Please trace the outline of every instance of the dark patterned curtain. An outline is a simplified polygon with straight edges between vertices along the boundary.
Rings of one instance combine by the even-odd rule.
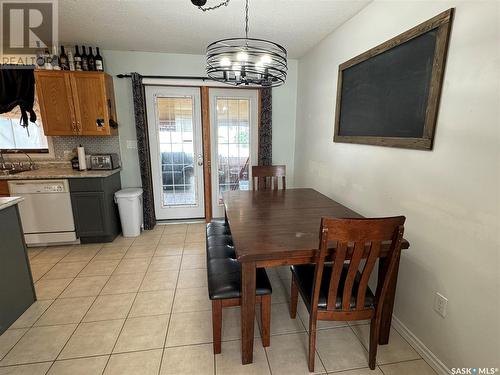
[[[154,198],[152,184],[152,177],[148,135],[147,126],[145,92],[142,82],[142,76],[137,73],[131,73],[132,88],[133,96],[135,120],[137,137],[137,144],[143,192],[143,194],[144,229],[149,230],[153,229],[156,224],[156,220],[154,208]]]
[[[260,96],[261,100],[260,107],[261,111],[260,115],[259,134],[258,164],[262,166],[272,165],[272,88],[265,88],[261,89]]]

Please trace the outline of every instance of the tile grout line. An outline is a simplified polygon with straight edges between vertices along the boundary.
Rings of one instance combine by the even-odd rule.
[[[81,323],[84,317],[88,312],[94,304],[97,297],[96,298],[95,296],[93,301],[90,305],[85,313],[82,317],[80,321],[80,323],[76,323],[76,327],[75,328],[55,358],[52,362],[49,368],[46,373],[48,373],[51,369],[55,363],[57,359],[61,354],[71,339]],[[64,289],[54,301],[55,302],[64,292],[73,282],[78,276],[81,272],[86,266],[80,270],[70,283]],[[99,250],[95,253],[93,257],[91,257],[87,264],[88,265],[92,259],[96,256],[98,252],[102,249],[103,245],[102,244]],[[46,312],[44,312],[37,321],[37,323],[45,313]]]
[[[88,260],[86,265],[73,277],[71,278],[73,279],[54,299],[54,301],[61,297],[61,296],[74,281],[83,270],[86,267],[102,248],[101,244],[101,248]],[[65,257],[61,258],[54,266],[60,263],[75,263],[73,262],[62,262],[63,259],[70,254],[73,250],[72,250],[66,254]],[[53,279],[56,280],[61,280],[59,279]],[[75,246],[79,246],[77,245],[72,245]],[[63,278],[61,279],[66,279],[64,278]],[[68,297],[67,297],[65,298],[70,298]],[[39,320],[38,318],[37,321]]]
[[[317,355],[320,362],[322,366],[325,371],[325,373],[328,373],[326,366],[323,360],[320,355],[319,350],[318,352],[318,347],[316,344],[315,349],[315,354]],[[309,324],[306,325],[301,316],[297,310],[296,314],[301,322],[305,329],[306,336],[309,337],[309,335],[308,328]],[[278,278],[280,283],[283,287],[285,289],[285,293],[286,293],[287,287],[285,284],[285,279]],[[287,280],[290,284],[291,282],[288,278]],[[288,305],[290,305],[290,301],[288,301]],[[301,296],[298,297],[301,298]],[[317,332],[319,331],[318,329]]]
[[[105,372],[108,368],[109,363],[115,349],[118,341],[128,318],[139,293],[141,287],[143,283],[147,273],[147,270],[151,264],[152,258],[149,261],[149,262],[140,284],[132,302],[118,334],[116,337],[116,340],[112,348],[105,365],[102,370],[101,375],[105,373]],[[132,246],[135,241],[136,240],[134,240],[131,245],[127,250],[127,251],[124,256],[124,258]]]
[[[56,298],[55,297],[49,305],[40,316],[34,322],[30,327],[27,327],[27,331],[23,334],[2,358],[0,362],[4,360],[7,356],[21,340],[27,333],[35,327],[35,325],[47,311],[55,302],[58,298],[66,289],[71,283],[71,281]],[[37,281],[37,282],[58,264],[60,263],[63,258],[73,251],[75,245],[71,245],[72,249],[62,258],[58,261],[45,273]],[[44,251],[49,250],[46,246],[37,256],[41,254]],[[35,281],[33,286],[36,294]],[[30,270],[31,268],[31,262],[28,256],[28,260],[30,263]],[[38,297],[35,302],[39,301]],[[47,372],[51,369],[49,368]]]
[[[41,300],[37,298],[36,302],[42,301],[53,300],[52,301],[36,320],[30,325],[26,327],[14,328],[15,329],[26,329],[26,331],[15,343],[0,360],[1,361],[7,357],[7,356],[28,332],[33,329],[36,328],[35,324],[44,316],[47,311],[60,297],[69,286],[77,277],[81,271],[74,277],[71,278],[73,279],[55,298],[45,299]],[[33,283],[34,285],[37,283],[54,268],[57,264],[64,263],[75,263],[73,262],[61,262],[64,258],[70,254],[76,247],[82,244],[74,244],[72,245],[67,245],[72,248],[61,258],[35,282]],[[101,246],[91,259],[87,263],[82,269],[86,267],[104,247],[102,243]],[[33,259],[49,249],[50,252],[50,247],[45,246],[38,254],[33,257]],[[41,327],[45,327],[67,325],[71,325],[75,323],[66,323],[68,324],[53,325],[39,326]],[[18,363],[13,365],[5,366],[0,367],[7,367],[19,365]],[[28,260],[31,268],[31,260],[28,256]],[[35,362],[38,363],[47,363],[50,361],[44,361],[42,362]],[[89,309],[93,304],[97,298],[96,296]],[[51,280],[59,280],[57,279],[48,279]],[[86,296],[89,297],[95,297],[93,296]],[[35,289],[35,295],[36,293],[36,287]],[[76,298],[81,298],[79,297],[73,297]],[[71,334],[70,338],[73,336]],[[62,347],[64,348],[66,344]],[[78,325],[80,323],[76,323]]]
[[[186,240],[188,226],[186,226],[186,231],[184,234],[183,250],[181,256],[175,287],[171,305],[169,318],[168,320],[167,329],[164,340],[163,344],[162,353],[160,360],[160,364],[158,370],[158,375],[162,374],[161,373],[164,358],[166,349],[166,345],[171,321],[172,321],[172,317],[175,300],[176,296],[178,283],[179,281],[183,258],[184,256],[185,238]],[[214,359],[214,364],[215,362],[215,357]]]
[[[402,363],[406,363],[413,362],[422,361],[427,364],[432,371],[436,374],[437,374],[433,368],[422,358],[417,358],[419,359],[410,359],[406,360],[398,361],[387,363],[381,364],[377,364],[377,367],[379,367],[381,371],[385,374],[385,373],[382,368],[383,366],[387,366]]]

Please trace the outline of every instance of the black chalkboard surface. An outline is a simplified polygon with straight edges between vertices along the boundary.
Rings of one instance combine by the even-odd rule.
[[[360,143],[412,148],[431,149],[444,66],[444,61],[451,19],[452,8],[428,21],[341,65],[339,69],[339,81],[336,116],[335,142]]]

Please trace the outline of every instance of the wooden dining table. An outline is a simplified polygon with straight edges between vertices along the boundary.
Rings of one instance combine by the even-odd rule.
[[[228,191],[223,193],[226,220],[229,224],[238,260],[241,264],[242,277],[241,312],[241,351],[243,364],[252,363],[253,358],[256,274],[256,268],[261,267],[267,268],[280,266],[312,263],[319,244],[320,222],[322,217],[347,218],[362,218],[363,216],[318,192],[313,189],[304,188],[274,191],[270,190]],[[379,344],[388,344],[397,278],[397,271],[391,281],[382,316]],[[384,261],[383,254],[389,250],[389,244],[382,248],[382,256],[379,262],[379,273],[383,272]],[[404,239],[401,249],[408,249],[409,243]],[[331,253],[335,252],[335,244],[331,244]]]

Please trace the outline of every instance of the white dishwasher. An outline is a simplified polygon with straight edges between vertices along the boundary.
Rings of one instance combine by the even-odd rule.
[[[75,243],[77,242],[68,181],[66,180],[21,180],[17,181],[9,181],[9,191],[12,196],[20,196],[25,199],[19,205],[19,210],[26,242],[28,246]]]

